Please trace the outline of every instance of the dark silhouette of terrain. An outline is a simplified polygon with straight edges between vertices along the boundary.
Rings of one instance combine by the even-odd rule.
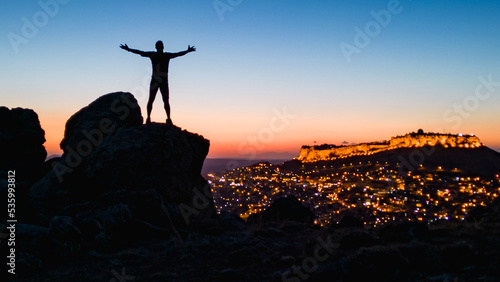
[[[274,201],[267,209],[259,213],[253,214],[246,221],[251,224],[280,224],[288,221],[292,221],[312,225],[315,217],[314,213],[307,208],[303,206],[301,202],[297,198],[293,196],[289,196],[287,197],[279,198]]]
[[[32,181],[39,176],[44,171],[43,164],[47,154],[43,144],[45,142],[44,131],[41,127],[38,119],[38,115],[32,110],[19,108],[9,109],[5,107],[0,107],[0,171],[5,174],[9,170],[16,170],[17,173],[16,178],[23,181]]]
[[[295,198],[277,199],[255,223],[243,222],[237,215],[226,213],[216,214],[210,187],[200,174],[210,143],[201,136],[168,124],[143,125],[141,111],[134,97],[129,93],[118,92],[105,95],[80,110],[68,120],[62,145],[65,154],[49,161],[51,169],[42,176],[38,168],[29,173],[30,181],[19,181],[16,191],[25,195],[16,227],[16,281],[303,281],[478,281],[496,281],[500,275],[500,239],[500,200],[474,210],[464,222],[448,222],[429,225],[419,222],[396,223],[375,228],[365,226],[355,217],[347,215],[337,224],[322,228],[311,224],[312,213]],[[30,167],[43,167],[43,133],[33,111],[0,109],[0,114],[26,116],[32,122],[17,122],[14,127],[1,126],[0,134],[2,145],[20,142],[12,156],[27,156],[36,151],[34,159],[23,157],[16,163],[2,163],[2,171],[10,169],[12,164],[18,171]],[[472,171],[497,165],[497,156],[483,147],[466,153],[438,150],[425,161],[433,162],[451,154],[449,166],[462,161]],[[373,161],[398,160],[399,151],[369,156]],[[1,263],[6,266],[7,240],[0,241]],[[0,192],[6,196],[6,178],[2,174]],[[480,156],[486,164],[474,160],[473,156]],[[6,224],[1,224],[1,234],[6,234]],[[291,166],[299,165],[293,161],[283,164]],[[13,280],[12,275],[1,281]]]
[[[72,218],[78,227],[89,219],[101,221],[100,225],[107,227],[107,237],[121,233],[108,230],[124,224],[130,229],[126,234],[133,234],[132,229],[167,230],[174,222],[176,227],[186,225],[180,205],[193,206],[193,198],[199,194],[203,195],[207,203],[203,208],[197,207],[193,210],[189,209],[191,222],[198,217],[211,217],[215,213],[210,192],[205,181],[200,174],[204,159],[208,153],[209,141],[198,135],[190,133],[172,125],[153,123],[148,126],[142,124],[141,112],[136,100],[130,93],[118,92],[104,95],[72,116],[67,122],[64,138],[60,145],[65,152],[53,165],[53,169],[30,188],[30,195],[48,218],[63,214]],[[112,218],[119,215],[122,222],[117,225]],[[136,227],[128,226],[139,223]],[[107,218],[113,223],[105,222]]]
[[[174,53],[163,52],[164,46],[162,41],[157,41],[155,46],[156,48],[156,52],[147,52],[129,48],[126,44],[119,46],[124,50],[150,58],[152,63],[152,77],[150,85],[150,93],[147,105],[147,116],[146,123],[150,124],[151,120],[150,119],[152,108],[158,89],[160,89],[162,96],[167,117],[167,123],[172,124],[172,121],[170,115],[169,94],[168,79],[168,71],[170,59],[185,55],[186,53],[197,51],[194,46],[188,46],[187,50],[185,51]]]

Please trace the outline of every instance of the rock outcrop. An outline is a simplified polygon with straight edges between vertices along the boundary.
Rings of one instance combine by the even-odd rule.
[[[71,151],[76,151],[85,156],[87,146],[97,147],[104,137],[115,133],[118,128],[136,125],[141,125],[143,121],[140,108],[135,98],[132,94],[123,92],[116,92],[102,96],[70,117],[66,124],[64,138],[61,142],[60,146],[66,154]]]
[[[44,198],[51,189],[55,190],[65,181],[67,177],[77,178],[82,177],[82,167],[84,167],[87,159],[96,149],[106,137],[111,136],[117,133],[118,129],[125,127],[141,125],[143,120],[140,108],[136,100],[131,93],[117,92],[104,95],[94,101],[76,113],[67,121],[64,136],[60,146],[63,150],[63,154],[57,161],[53,161],[51,171],[31,189],[31,193],[34,198]]]
[[[130,93],[118,93],[106,94],[75,114],[68,120],[64,139],[61,143],[64,153],[58,162],[53,165],[53,170],[32,187],[30,193],[48,219],[54,216],[70,216],[78,227],[93,220],[103,227],[106,235],[121,234],[123,230],[133,226],[137,228],[146,226],[152,230],[172,231],[177,228],[196,227],[204,218],[208,219],[216,215],[210,187],[201,176],[201,169],[209,148],[209,141],[198,135],[184,131],[174,125],[158,124],[142,125],[142,117],[136,100]]]
[[[52,169],[29,189],[30,214],[23,219],[23,229],[39,231],[19,238],[18,243],[30,242],[37,251],[33,254],[24,253],[20,248],[21,266],[25,269],[40,269],[46,263],[51,263],[60,258],[79,256],[91,251],[103,252],[125,246],[129,243],[154,238],[168,239],[172,236],[180,238],[193,231],[219,227],[210,187],[200,173],[209,149],[209,141],[200,136],[171,125],[155,123],[143,126],[140,109],[134,97],[129,93],[118,92],[104,95],[72,116],[67,122],[64,140],[60,143],[65,152],[59,159],[51,161]]]
[[[2,173],[2,179],[8,170],[16,170],[16,181],[32,181],[39,177],[43,169],[43,165],[47,154],[43,145],[45,141],[44,130],[41,128],[37,113],[30,109],[16,108],[10,110],[5,107],[0,107],[0,170]]]
[[[0,197],[6,201],[9,199],[9,210],[15,205],[16,211],[15,215],[16,219],[23,220],[26,215],[30,213],[30,206],[28,202],[29,187],[36,181],[41,178],[48,169],[44,162],[47,155],[46,151],[43,145],[45,141],[44,130],[41,128],[38,116],[33,110],[20,108],[9,109],[5,107],[0,107]],[[7,218],[7,205],[5,205],[6,209],[4,213],[0,216],[0,222],[5,222]],[[15,195],[8,198],[9,192],[14,192],[9,195]]]

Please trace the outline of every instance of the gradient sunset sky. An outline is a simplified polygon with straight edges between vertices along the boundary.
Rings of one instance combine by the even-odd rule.
[[[59,144],[63,135],[65,122],[74,113],[104,94],[119,91],[131,92],[138,99],[144,117],[151,70],[150,60],[121,50],[118,45],[126,43],[131,48],[152,51],[157,40],[163,40],[167,52],[185,51],[188,44],[196,46],[197,51],[172,60],[170,64],[170,99],[173,123],[186,130],[200,134],[211,141],[210,157],[248,158],[254,156],[277,157],[272,152],[282,152],[279,156],[296,157],[302,145],[355,143],[384,140],[422,128],[426,131],[477,134],[486,146],[500,150],[500,1],[432,1],[428,0],[380,1],[308,1],[232,0],[118,1],[43,0],[39,1],[1,1],[0,6],[0,74],[0,106],[33,108],[38,114],[47,139],[45,146],[49,154],[60,154]],[[159,92],[153,110],[152,121],[165,122],[165,113]]]

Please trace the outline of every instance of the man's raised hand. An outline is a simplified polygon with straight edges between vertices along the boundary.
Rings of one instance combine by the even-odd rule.
[[[128,44],[121,44],[120,47],[121,48],[128,51],[129,49],[130,48],[126,45]]]
[[[188,52],[192,52],[197,50],[196,49],[195,46],[192,46],[188,45]]]

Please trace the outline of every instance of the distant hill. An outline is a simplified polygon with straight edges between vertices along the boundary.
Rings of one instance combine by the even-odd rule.
[[[472,134],[443,134],[439,133],[425,132],[421,129],[416,132],[409,133],[405,135],[393,137],[389,140],[365,143],[361,143],[356,145],[340,146],[326,144],[313,146],[302,146],[300,153],[297,159],[301,161],[312,162],[323,160],[331,160],[360,155],[368,155],[384,151],[400,148],[417,148],[427,146],[440,146],[446,148],[477,148],[483,146],[479,138]]]
[[[274,164],[280,164],[290,159],[254,159],[250,160],[246,159],[214,158],[207,158],[204,163],[202,170],[202,175],[210,173],[216,173],[234,169],[243,167],[250,166],[256,163],[265,161]]]
[[[416,148],[399,148],[380,152],[369,155],[354,156],[333,160],[329,160],[305,163],[298,160],[289,161],[283,164],[283,168],[293,170],[301,168],[307,170],[315,167],[328,166],[335,168],[340,168],[359,165],[360,161],[364,166],[369,163],[382,165],[387,164],[393,167],[398,166],[401,171],[413,171],[426,169],[436,171],[441,167],[441,170],[451,172],[455,171],[461,175],[492,176],[500,173],[500,153],[496,151],[484,146],[477,148],[467,148],[451,147],[447,148],[440,146],[427,146]]]

